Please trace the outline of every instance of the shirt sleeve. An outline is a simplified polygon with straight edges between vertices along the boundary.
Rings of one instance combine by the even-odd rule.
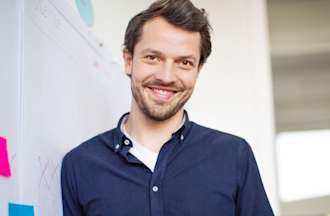
[[[258,168],[254,155],[250,146],[245,140],[244,144],[240,147],[238,159],[238,186],[237,203],[236,216],[274,216],[274,214],[271,207],[264,188]]]
[[[74,176],[74,172],[73,167],[69,160],[67,156],[63,159],[62,163],[61,172],[61,184],[62,196],[63,212],[63,216],[83,216],[82,209],[79,203],[77,190],[76,183]]]

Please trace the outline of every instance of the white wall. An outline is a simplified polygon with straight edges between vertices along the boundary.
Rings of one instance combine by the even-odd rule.
[[[269,54],[265,4],[264,0],[195,0],[194,2],[197,6],[205,8],[209,13],[211,23],[214,29],[213,40],[213,53],[202,71],[194,94],[188,107],[191,119],[202,124],[221,130],[240,135],[247,139],[251,145],[255,153],[268,195],[275,212],[278,212],[278,201],[275,170],[275,159],[272,87],[269,58]],[[93,2],[95,7],[95,22],[94,31],[112,50],[117,59],[121,62],[121,52],[125,28],[130,18],[138,12],[147,7],[153,1],[149,0],[132,1],[128,0],[117,1],[111,0],[98,0]]]

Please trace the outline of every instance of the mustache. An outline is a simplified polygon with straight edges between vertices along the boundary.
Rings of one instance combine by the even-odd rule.
[[[143,84],[144,87],[153,86],[165,87],[177,90],[178,91],[183,90],[186,88],[183,85],[176,82],[164,82],[161,80],[147,80],[149,81],[145,81]]]

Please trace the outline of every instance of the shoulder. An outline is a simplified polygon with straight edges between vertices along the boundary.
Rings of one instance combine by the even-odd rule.
[[[243,138],[237,135],[211,128],[192,122],[192,126],[191,133],[194,140],[198,140],[198,142],[203,144],[204,145],[211,145],[215,148],[217,148],[221,150],[235,151],[237,153],[242,153],[242,151],[247,151],[251,148],[248,142]]]
[[[81,162],[95,158],[102,158],[104,154],[109,154],[107,153],[111,152],[111,148],[113,140],[114,132],[115,129],[112,129],[105,132],[99,134],[85,141],[72,149],[64,155],[63,160],[63,167],[67,164],[72,164],[70,163],[79,164],[80,161]]]
[[[205,140],[218,142],[236,145],[246,145],[247,143],[245,139],[237,135],[211,128],[198,124],[194,122],[190,122],[192,123],[192,135],[196,137],[199,137],[199,139],[205,139]]]

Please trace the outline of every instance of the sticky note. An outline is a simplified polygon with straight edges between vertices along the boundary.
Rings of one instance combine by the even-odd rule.
[[[0,175],[8,177],[11,176],[10,164],[9,164],[7,148],[7,141],[4,137],[0,137]]]
[[[7,216],[34,216],[34,210],[33,206],[27,205],[23,205],[11,203],[9,203],[8,208],[9,215]]]
[[[78,9],[80,15],[83,20],[87,25],[87,26],[92,27],[94,23],[94,13],[93,6],[91,0],[76,0],[76,5]]]

